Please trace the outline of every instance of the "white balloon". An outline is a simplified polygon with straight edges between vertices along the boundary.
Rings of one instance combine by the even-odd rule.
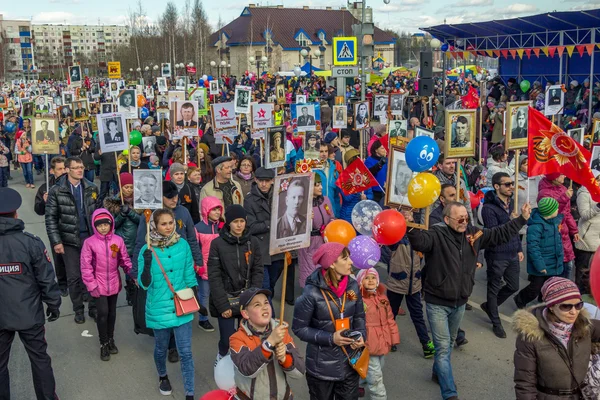
[[[234,366],[230,355],[228,354],[219,361],[216,366],[214,370],[214,378],[217,385],[219,389],[229,391],[235,387],[234,370]]]
[[[351,216],[352,223],[356,230],[363,235],[372,236],[371,228],[373,220],[378,213],[382,211],[381,207],[375,202],[371,200],[362,200],[356,204],[352,211]]]
[[[206,74],[203,74],[201,79],[205,81],[209,78],[208,77]]]

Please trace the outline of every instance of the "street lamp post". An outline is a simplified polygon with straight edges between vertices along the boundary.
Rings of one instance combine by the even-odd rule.
[[[227,63],[226,61],[222,60],[221,62],[220,60],[220,65],[221,69],[224,69],[226,67]],[[221,76],[221,73],[220,74]]]
[[[191,62],[186,65],[190,68],[193,68],[194,66],[195,65]],[[193,74],[190,72],[188,72],[190,80],[191,82]]]
[[[159,67],[159,66],[155,64],[152,68],[153,71],[151,75],[151,81],[153,78],[154,71],[158,71]],[[158,77],[158,74],[157,75]]]
[[[313,53],[315,58],[320,60],[321,52],[318,48],[313,52],[312,53],[310,47],[304,47],[300,52],[300,53],[305,60],[308,59],[309,65],[309,76],[312,76],[312,67]]]
[[[140,76],[141,78],[141,68],[139,67],[135,69],[137,70],[136,71]]]
[[[216,65],[216,62],[214,61],[210,61],[210,65],[211,69],[210,70],[212,76],[213,73],[213,69]]]

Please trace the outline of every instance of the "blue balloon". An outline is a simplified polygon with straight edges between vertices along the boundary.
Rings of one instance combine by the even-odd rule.
[[[7,122],[5,126],[5,129],[7,133],[14,133],[16,129],[16,124],[12,122]]]
[[[198,86],[199,85],[201,87],[205,86],[204,85],[204,81],[205,80],[201,79],[200,78]]]
[[[141,110],[141,117],[142,119],[146,119],[149,115],[149,111],[147,107],[142,107]]]
[[[209,75],[208,77],[208,81],[213,81],[214,79],[212,75]]]
[[[435,140],[427,136],[417,136],[409,142],[406,148],[406,161],[409,168],[415,172],[422,172],[431,169],[436,163],[440,154],[439,147]]]
[[[444,52],[448,51],[449,47],[450,46],[446,43],[443,43],[441,47],[441,50]]]

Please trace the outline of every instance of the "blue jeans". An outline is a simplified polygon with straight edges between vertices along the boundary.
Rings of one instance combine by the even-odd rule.
[[[209,299],[210,289],[208,280],[204,280],[199,276],[197,276],[198,288],[198,295],[200,304],[207,309],[210,307],[208,303]],[[208,316],[204,316],[200,314],[198,314],[199,321],[208,321]]]
[[[179,354],[185,392],[186,396],[194,396],[194,365],[191,346],[192,330],[192,321],[183,325],[177,327],[164,329],[155,329],[154,334],[155,340],[154,359],[159,377],[167,375],[166,361],[168,348],[171,332],[174,333],[177,349]]]
[[[451,362],[451,354],[454,342],[456,338],[460,323],[463,317],[465,309],[465,305],[458,307],[451,307],[443,306],[427,303],[426,306],[427,315],[431,330],[435,351],[435,355],[433,369],[433,373],[437,375],[443,399],[447,399],[453,396],[457,396],[457,390],[453,378]]]
[[[272,261],[271,265],[264,265],[263,285],[263,289],[269,289],[273,294],[275,286],[283,271],[284,261],[283,259],[275,261]]]
[[[34,168],[35,166],[36,171],[42,171],[44,168],[44,160],[45,156],[39,155],[34,155],[33,158]]]
[[[33,172],[32,171],[32,162],[28,162],[30,163],[19,163],[22,168],[25,181],[26,184],[34,184]]]
[[[574,281],[573,277],[571,275],[574,263],[573,259],[572,261],[567,262],[563,262],[563,272],[561,276],[561,277],[569,279],[573,281]]]
[[[90,182],[94,182],[95,172],[94,170],[86,170],[85,169],[84,174],[85,179],[89,180]]]
[[[7,167],[0,167],[0,187],[7,187],[8,185],[8,180],[10,167],[9,166]]]

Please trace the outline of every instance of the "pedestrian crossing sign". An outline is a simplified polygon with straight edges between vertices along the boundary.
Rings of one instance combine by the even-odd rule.
[[[337,66],[348,65],[357,65],[357,37],[333,37],[333,64]]]

